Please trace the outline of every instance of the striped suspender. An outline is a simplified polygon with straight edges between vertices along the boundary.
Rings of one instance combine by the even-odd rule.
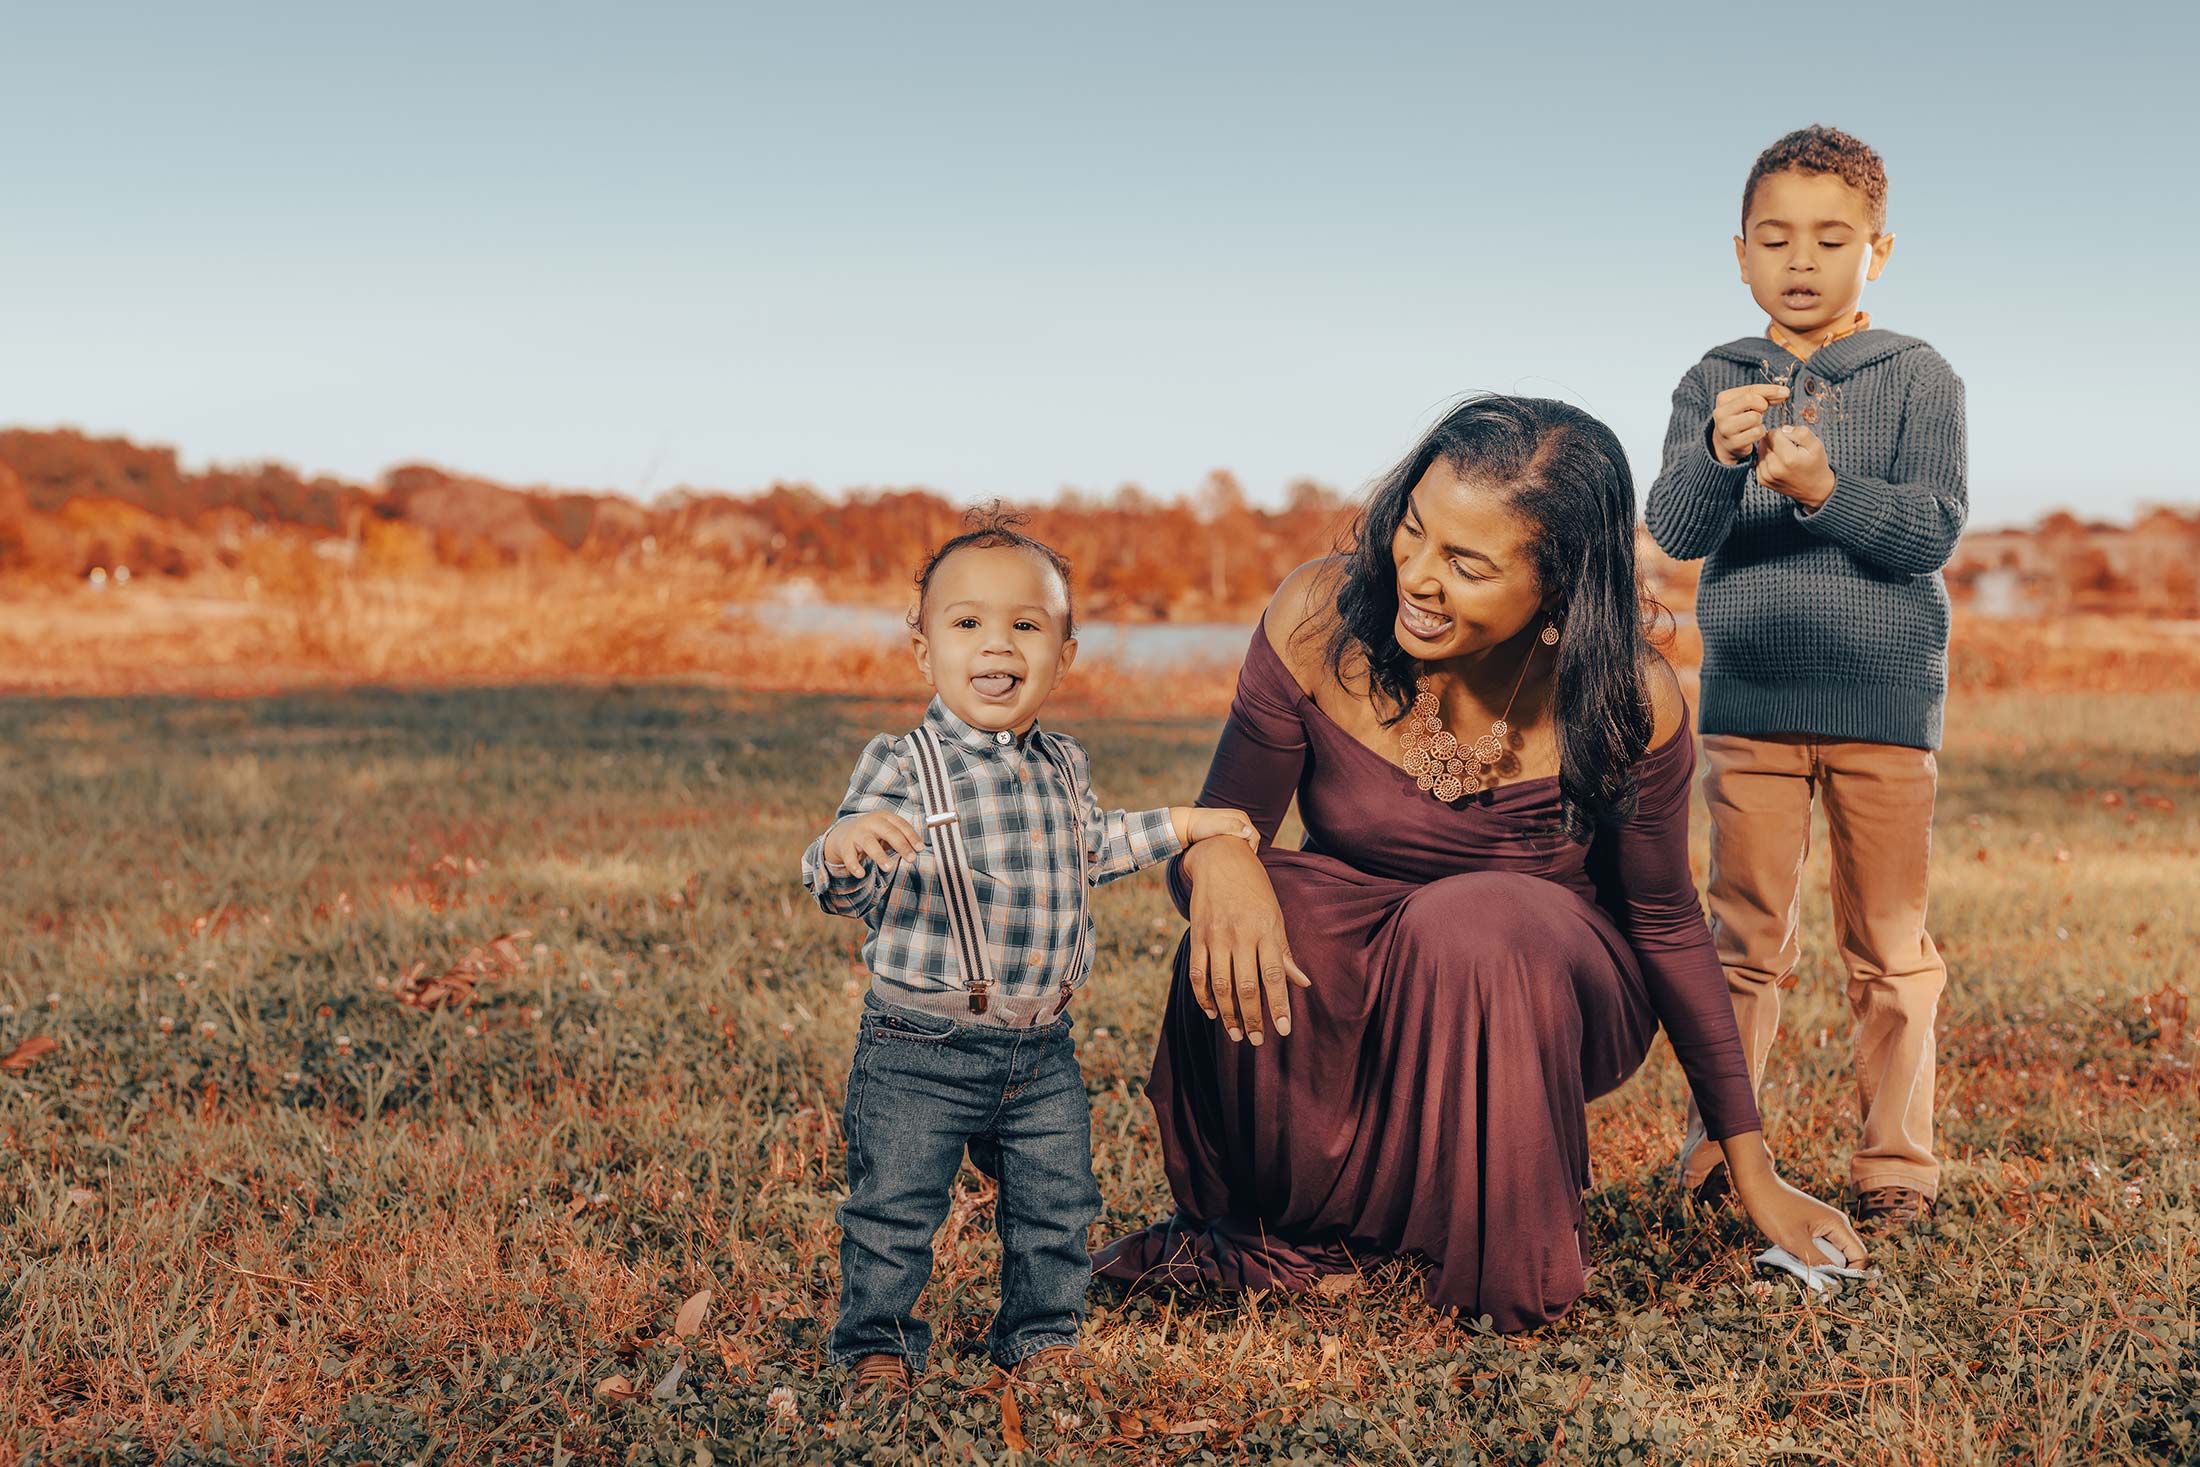
[[[920,726],[911,737],[924,809],[927,840],[935,855],[970,1009],[974,1013],[985,1013],[994,979],[991,954],[962,838],[942,748],[934,730]]]

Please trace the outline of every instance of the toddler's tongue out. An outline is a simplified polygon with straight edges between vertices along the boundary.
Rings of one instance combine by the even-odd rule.
[[[1015,687],[1017,680],[1013,675],[1002,673],[980,675],[972,679],[972,685],[983,697],[1006,697]]]

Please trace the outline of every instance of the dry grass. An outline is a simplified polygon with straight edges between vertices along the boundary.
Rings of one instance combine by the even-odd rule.
[[[413,686],[658,679],[711,682],[754,691],[859,692],[904,686],[911,668],[907,650],[893,643],[793,639],[767,630],[737,608],[761,592],[754,580],[672,560],[472,572],[428,566],[398,574],[345,568],[288,542],[268,541],[237,571],[106,588],[0,595],[0,692],[75,695],[168,692],[223,696],[373,683]],[[1958,620],[1951,677],[1955,687],[2086,693],[2131,688],[2200,690],[2200,626],[2096,615],[2034,621]],[[1211,666],[1133,671],[1090,658],[1065,692],[1067,712],[1171,715],[1224,711],[1233,669]],[[1666,655],[1685,668],[1700,660],[1701,644],[1692,620],[1660,633]],[[1259,608],[1239,612],[1249,631]]]
[[[1095,1300],[1096,1395],[1004,1394],[975,1348],[997,1289],[989,1187],[965,1172],[927,1303],[944,1345],[911,1413],[880,1432],[838,1421],[820,1351],[835,1299],[840,1100],[858,1003],[853,928],[801,902],[793,858],[832,806],[860,740],[917,713],[898,671],[890,698],[764,696],[667,685],[327,690],[267,699],[0,700],[0,1055],[41,1034],[60,1048],[0,1077],[0,1448],[47,1461],[644,1461],[1005,1459],[1010,1429],[1047,1460],[1826,1460],[1909,1463],[2193,1460],[2200,1284],[2193,1050],[2141,996],[2193,989],[2200,851],[2193,694],[1967,694],[1953,708],[1938,829],[1936,927],[1951,958],[1941,1109],[1949,1188],[1937,1229],[1882,1246],[1879,1286],[1823,1304],[1751,1283],[1737,1219],[1685,1215],[1661,1178],[1679,1121],[1680,1083],[1664,1049],[1617,1100],[1594,1107],[1596,1292],[1563,1324],[1514,1339],[1454,1328],[1425,1309],[1409,1269],[1385,1266],[1350,1297]],[[1147,1222],[1169,1206],[1142,1088],[1177,923],[1151,876],[1101,893],[1101,975],[1079,1020],[1108,1232]],[[1839,982],[1821,939],[1806,962],[1765,1097],[1777,1149],[1797,1181],[1830,1191],[1851,1124]],[[1211,749],[1212,718],[1078,718],[1112,801],[1187,799]],[[413,971],[468,974],[473,1002],[423,1011],[399,999]],[[701,1289],[714,1295],[699,1334],[679,1336],[674,1312]],[[507,964],[479,954],[514,927],[533,931]],[[634,1381],[642,1400],[597,1399],[609,1376]],[[1824,933],[1821,860],[1806,915]]]

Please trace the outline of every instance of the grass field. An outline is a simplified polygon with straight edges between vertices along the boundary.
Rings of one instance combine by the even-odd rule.
[[[796,852],[828,816],[863,737],[912,722],[917,704],[662,686],[334,692],[239,700],[0,700],[0,1056],[0,1361],[0,1460],[458,1462],[1003,1461],[1018,1440],[1043,1460],[2114,1462],[2200,1461],[2200,1192],[2193,1040],[2172,1011],[2200,968],[2200,695],[1966,693],[1951,709],[1937,832],[1935,927],[1953,972],[1940,1038],[1946,1188],[1937,1225],[1878,1247],[1878,1285],[1817,1304],[1750,1276],[1745,1223],[1685,1215],[1662,1178],[1679,1123],[1680,1080],[1666,1050],[1593,1115],[1594,1292],[1564,1323],[1503,1338],[1434,1318],[1402,1264],[1340,1297],[1094,1300],[1092,1393],[1005,1392],[975,1347],[996,1295],[988,1186],[964,1172],[928,1305],[943,1342],[909,1415],[877,1436],[835,1421],[836,1382],[820,1365],[837,1286],[838,1111],[859,998],[853,927],[811,910],[794,879]],[[1178,924],[1153,874],[1100,893],[1100,974],[1078,1021],[1109,1233],[1154,1219],[1169,1205],[1142,1086]],[[1829,957],[1821,854],[1806,912],[1814,936],[1765,1088],[1772,1145],[1798,1183],[1830,1193],[1853,1126],[1841,983]],[[1214,722],[1079,718],[1108,801],[1136,806],[1191,798],[1211,747]],[[398,995],[453,970],[472,1007],[419,1010]]]

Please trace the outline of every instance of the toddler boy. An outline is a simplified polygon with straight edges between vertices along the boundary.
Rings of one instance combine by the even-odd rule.
[[[1243,812],[1189,807],[1102,813],[1091,790],[1086,752],[1072,737],[1038,727],[1037,716],[1076,655],[1067,562],[996,512],[934,552],[920,573],[913,647],[920,672],[937,692],[915,732],[871,739],[833,825],[804,852],[803,882],[825,911],[862,920],[870,930],[862,952],[872,974],[843,1108],[850,1195],[840,1209],[842,1293],[828,1358],[852,1366],[848,1396],[905,1386],[926,1361],[931,1329],[912,1313],[933,1266],[932,1244],[964,1152],[999,1185],[995,1222],[1003,1250],[1002,1296],[988,1346],[1004,1369],[1073,1356],[1090,1275],[1086,1234],[1101,1205],[1090,1162],[1090,1117],[1066,1007],[1089,970],[1095,939],[1086,890],[1174,855],[1189,842],[1217,835],[1258,839]]]

